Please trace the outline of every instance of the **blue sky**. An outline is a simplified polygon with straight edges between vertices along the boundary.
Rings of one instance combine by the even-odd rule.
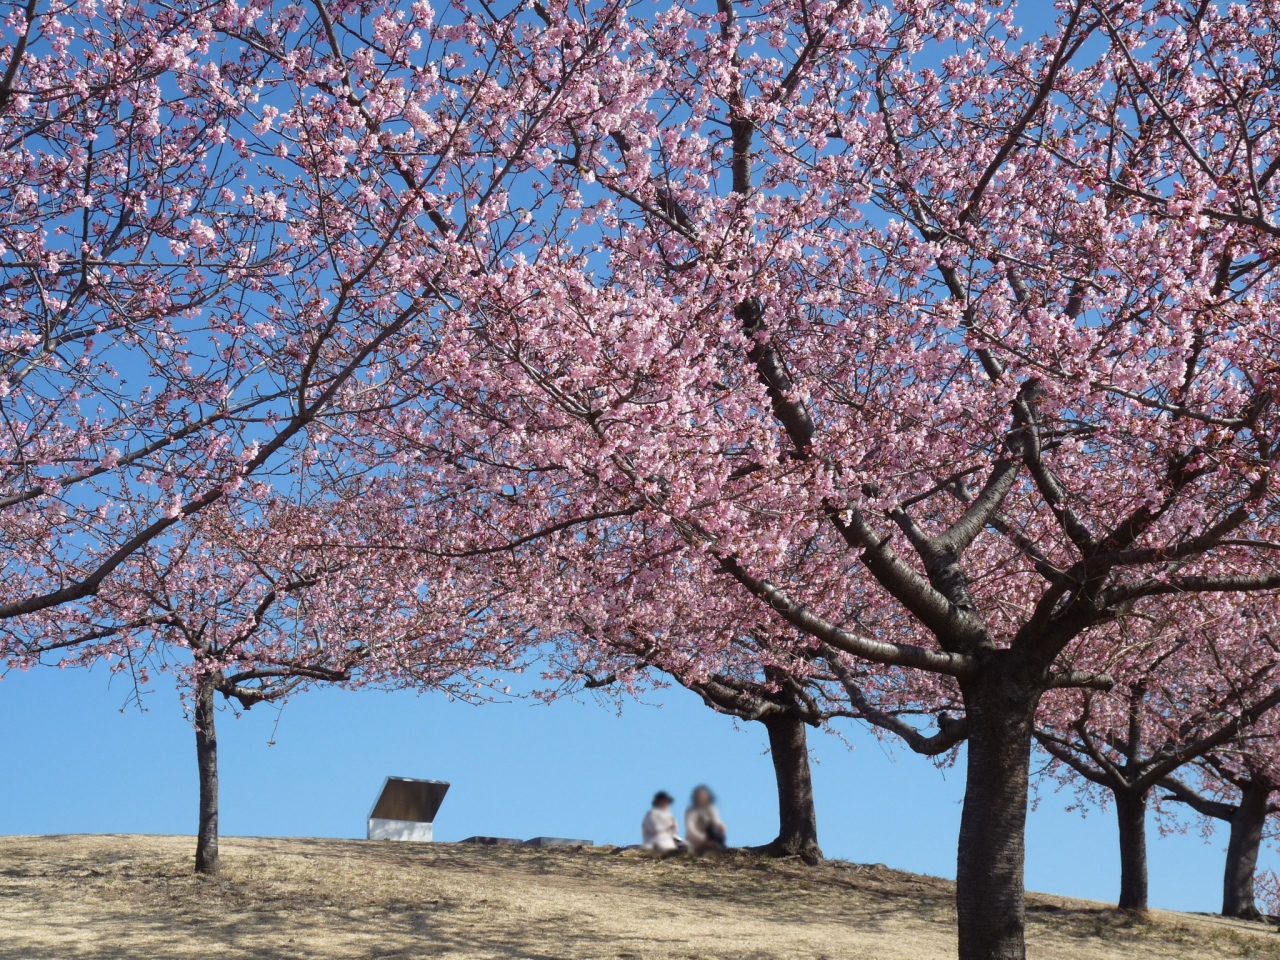
[[[439,696],[320,689],[303,695],[279,712],[264,703],[238,720],[228,711],[219,712],[223,835],[363,836],[365,819],[385,775],[446,779],[453,784],[435,823],[438,840],[456,840],[474,834],[512,836],[559,835],[620,844],[636,842],[649,797],[661,787],[683,799],[697,782],[706,781],[716,790],[735,845],[771,840],[776,828],[776,798],[763,730],[715,714],[685,690],[666,691],[659,705],[626,704],[620,717],[607,707],[564,700],[548,706],[523,701],[471,707]],[[0,723],[9,735],[0,741],[0,834],[35,834],[97,832],[193,833],[197,814],[193,734],[165,677],[144,698],[146,713],[125,704],[130,688],[102,671],[42,669],[10,674],[0,683]],[[820,835],[826,855],[952,877],[964,768],[942,772],[906,751],[891,753],[874,738],[849,727],[852,750],[833,736],[813,738]],[[1046,792],[1029,825],[1027,879],[1029,888],[1113,901],[1119,884],[1114,820],[1096,810],[1086,818],[1063,810],[1071,796]],[[1212,912],[1220,907],[1223,831],[1206,844],[1197,831],[1162,838],[1151,824],[1152,905]]]

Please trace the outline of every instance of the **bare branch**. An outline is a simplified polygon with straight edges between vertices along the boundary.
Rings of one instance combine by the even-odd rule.
[[[911,667],[952,676],[966,676],[976,668],[972,659],[961,654],[929,650],[921,647],[878,641],[849,632],[837,627],[792,599],[783,591],[768,581],[754,578],[742,568],[735,558],[718,558],[720,567],[794,626],[840,650],[873,662]]]

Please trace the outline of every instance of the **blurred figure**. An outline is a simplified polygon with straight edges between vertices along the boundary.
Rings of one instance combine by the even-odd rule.
[[[653,797],[652,806],[642,821],[642,848],[663,852],[670,852],[687,849],[685,841],[678,836],[677,820],[671,812],[673,797],[664,791],[660,791]]]
[[[705,853],[725,849],[726,829],[714,804],[714,797],[708,786],[700,785],[693,791],[691,803],[685,814],[686,834],[688,844],[694,853]]]

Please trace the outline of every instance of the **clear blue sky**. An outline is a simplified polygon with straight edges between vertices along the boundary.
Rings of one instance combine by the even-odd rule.
[[[660,706],[628,704],[620,716],[592,703],[464,705],[435,695],[317,690],[300,696],[280,713],[265,703],[237,720],[228,710],[219,712],[223,835],[363,836],[366,816],[385,775],[444,779],[454,784],[435,822],[438,840],[455,840],[475,834],[522,837],[554,834],[619,844],[638,842],[638,825],[653,792],[662,787],[683,799],[696,782],[706,781],[716,790],[735,845],[771,840],[776,828],[776,797],[762,729],[715,714],[684,690],[667,691]],[[129,690],[121,677],[109,684],[105,671],[41,669],[6,676],[0,690],[0,834],[99,832],[193,833],[196,819],[196,775],[193,739],[174,690],[163,682],[145,697],[146,713],[124,705]],[[849,727],[852,752],[834,736],[813,737],[821,845],[827,855],[952,877],[964,768],[941,771],[906,751],[889,752],[875,738]],[[1029,828],[1027,876],[1029,888],[1113,901],[1118,887],[1114,821],[1108,813],[1065,813],[1071,795],[1046,792]],[[1162,838],[1151,824],[1152,905],[1193,910],[1219,909],[1224,831],[1205,843],[1197,833]]]

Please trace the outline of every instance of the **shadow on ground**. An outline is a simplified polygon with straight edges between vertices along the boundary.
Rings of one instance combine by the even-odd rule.
[[[236,838],[223,840],[223,874],[199,879],[189,872],[193,841],[183,836],[0,837],[0,960],[55,958],[178,960],[276,960],[431,957],[554,960],[597,958],[739,960],[772,958],[873,960],[940,960],[954,956],[953,887],[948,881],[837,861],[811,869],[796,861],[770,861],[743,854],[718,860],[652,859],[607,847],[582,850],[503,848],[329,840]],[[1280,958],[1280,937],[1261,926],[1160,912],[1140,922],[1098,904],[1033,895],[1028,912],[1033,953],[1044,960],[1108,960],[1137,955],[1172,960],[1242,957]]]

